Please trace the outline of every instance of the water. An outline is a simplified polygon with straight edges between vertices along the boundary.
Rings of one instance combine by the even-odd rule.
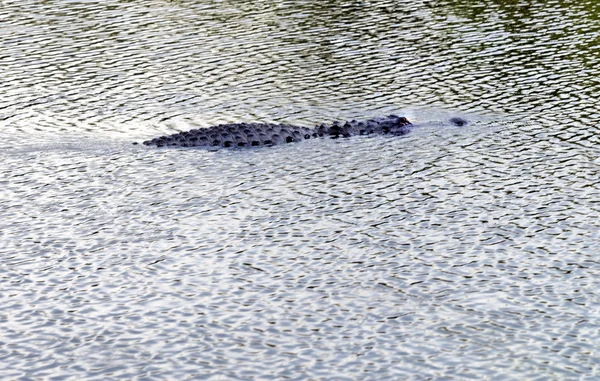
[[[0,379],[13,380],[147,379],[438,380],[597,379],[600,375],[600,263],[597,258],[600,239],[599,63],[600,7],[594,2],[433,1],[297,2],[204,1],[90,2],[0,2],[0,206]],[[252,121],[312,124],[400,113],[422,126],[405,138],[359,138],[314,141],[251,151],[160,150],[131,145],[156,136],[226,122]],[[445,122],[452,116],[466,117],[473,123],[460,129]]]

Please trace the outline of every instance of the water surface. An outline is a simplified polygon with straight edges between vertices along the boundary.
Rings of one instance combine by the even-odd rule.
[[[600,264],[597,258],[600,236],[599,63],[600,14],[597,2],[545,1],[427,1],[255,2],[215,1],[0,2],[0,207],[0,378],[10,380],[148,379],[439,380],[597,379],[599,375]],[[255,121],[312,124],[401,113],[421,126],[407,137],[307,141],[269,149],[222,151],[150,149],[130,144],[164,134],[226,122]],[[446,123],[453,115],[470,119],[471,125],[460,129]]]

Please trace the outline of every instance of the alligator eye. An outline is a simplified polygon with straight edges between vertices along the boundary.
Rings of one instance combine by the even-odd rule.
[[[311,135],[309,134],[305,134],[304,137],[304,139],[310,139]]]
[[[289,136],[287,137],[286,138],[286,143],[290,143],[294,142],[294,138],[290,136]]]

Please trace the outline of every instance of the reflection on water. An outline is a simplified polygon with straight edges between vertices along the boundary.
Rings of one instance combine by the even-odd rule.
[[[597,379],[598,312],[599,172],[599,5],[594,2],[440,1],[293,2],[250,1],[42,2],[0,1],[0,206],[0,341],[0,379],[511,379]],[[393,113],[403,114],[422,126],[406,137],[310,141],[271,149],[227,152],[149,149],[130,144],[159,135],[226,122],[278,121],[305,125]],[[446,121],[457,114],[474,122],[466,128],[451,127]]]

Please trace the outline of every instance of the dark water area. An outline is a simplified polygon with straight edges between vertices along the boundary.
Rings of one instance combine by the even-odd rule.
[[[28,2],[0,0],[0,380],[388,380],[597,380],[600,376],[600,42],[600,7],[597,2],[553,1],[271,1],[58,1]],[[230,122],[273,122],[306,125],[392,114],[404,115],[418,126],[409,136],[307,141],[264,149],[240,150],[158,149],[131,144],[165,134]],[[470,120],[469,126],[456,127],[447,122],[453,116]]]

